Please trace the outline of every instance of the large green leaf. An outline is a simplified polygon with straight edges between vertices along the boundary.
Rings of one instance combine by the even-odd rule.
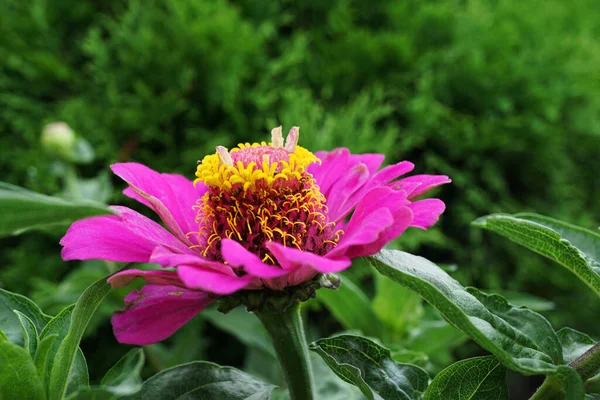
[[[562,346],[563,357],[566,363],[570,363],[580,356],[596,344],[594,340],[586,334],[575,330],[571,328],[566,327],[561,329],[557,333],[558,337]]]
[[[45,395],[42,384],[36,371],[36,368],[28,350],[8,341],[5,337],[0,337],[0,399],[7,400],[12,399],[45,400]]]
[[[0,181],[0,237],[15,234],[19,234],[27,230],[52,226],[66,226],[79,219],[96,215],[111,214],[110,210],[103,204],[87,201],[68,201],[60,198],[48,196],[26,190]]]
[[[38,375],[41,379],[44,388],[46,388],[49,377],[49,364],[55,341],[58,340],[58,334],[54,333],[55,334],[47,334],[44,338],[39,340],[38,345],[34,359],[34,364],[35,364]]]
[[[48,390],[49,400],[61,400],[65,394],[75,389],[72,385],[71,378],[71,374],[77,367],[76,359],[79,352],[79,344],[87,326],[94,313],[102,301],[110,291],[110,285],[106,282],[106,278],[101,278],[87,289],[81,296],[73,308],[68,325],[68,330],[57,351],[52,366]],[[83,385],[87,385],[86,381]]]
[[[422,298],[388,278],[376,273],[376,295],[373,301],[373,308],[376,314],[386,327],[386,331],[389,337],[388,340],[398,340],[404,338],[408,334],[409,330],[419,325],[423,313]]]
[[[0,328],[7,336],[10,341],[23,347],[25,343],[23,332],[22,325],[18,316],[13,312],[16,310],[29,318],[34,325],[38,332],[42,331],[51,317],[44,314],[36,304],[31,300],[21,295],[9,292],[0,288]]]
[[[440,268],[424,258],[399,251],[384,250],[370,259],[375,268],[380,272],[420,295],[441,313],[446,320],[472,338],[480,345],[492,353],[505,365],[525,375],[538,374],[548,374],[554,372],[558,361],[555,347],[556,335],[547,321],[540,315],[529,310],[509,306],[498,296],[486,296],[473,289],[468,291]]]
[[[508,399],[508,388],[506,382],[506,368],[502,366],[494,356],[485,356],[467,359],[454,363],[439,373],[432,382],[425,393],[424,400],[504,400]]]
[[[409,400],[421,398],[428,384],[428,374],[420,368],[414,365],[398,363],[393,360],[389,350],[364,337],[349,335],[341,335],[332,338],[320,339],[310,344],[309,348],[319,354],[329,366],[341,379],[358,387],[369,400],[380,399],[388,399]]]
[[[381,337],[382,331],[382,324],[372,308],[370,300],[358,286],[351,281],[348,277],[344,276],[342,279],[341,286],[336,290],[319,290],[317,298],[329,310],[342,325],[346,330],[358,330],[364,334],[370,336]]]
[[[504,214],[493,214],[478,219],[473,222],[474,225],[496,232],[519,244],[524,246],[566,267],[596,292],[600,296],[600,262],[599,258],[600,248],[600,235],[595,232],[543,216],[532,214],[518,214],[513,216]]]
[[[143,383],[141,390],[137,393],[119,398],[122,400],[155,399],[167,400],[184,399],[188,400],[203,399],[226,399],[235,400],[250,399],[254,400],[269,399],[271,393],[275,386],[265,383],[239,370],[229,367],[224,367],[208,362],[194,362],[187,364],[181,365],[162,371]]]

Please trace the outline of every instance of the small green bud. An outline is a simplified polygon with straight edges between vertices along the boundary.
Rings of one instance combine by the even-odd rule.
[[[42,132],[41,141],[42,145],[46,151],[52,155],[63,159],[70,160],[75,148],[77,140],[75,132],[64,122],[56,122],[45,125]]]

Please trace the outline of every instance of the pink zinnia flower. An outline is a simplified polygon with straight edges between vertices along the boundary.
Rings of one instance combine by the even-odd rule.
[[[143,345],[160,341],[168,337],[218,297],[242,290],[279,290],[310,280],[320,273],[338,272],[349,267],[353,258],[375,254],[410,226],[426,229],[434,224],[446,207],[440,199],[414,200],[430,189],[451,181],[447,176],[418,175],[396,180],[413,169],[413,164],[405,161],[379,169],[385,156],[378,154],[353,155],[344,148],[314,154],[297,145],[300,129],[292,128],[284,145],[281,126],[272,130],[272,143],[241,144],[229,151],[222,147],[199,162],[194,183],[180,175],[160,174],[139,163],[113,164],[111,170],[129,184],[124,194],[144,204],[158,214],[165,227],[126,207],[112,206],[115,215],[86,218],[73,224],[61,241],[63,260],[105,259],[120,262],[158,263],[166,269],[148,271],[132,269],[118,273],[109,279],[114,288],[125,286],[138,276],[148,283],[139,291],[133,291],[125,299],[126,307],[111,318],[119,342]]]

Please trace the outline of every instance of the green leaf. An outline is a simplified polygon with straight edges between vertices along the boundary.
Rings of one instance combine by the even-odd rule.
[[[60,400],[65,395],[77,389],[72,382],[72,373],[76,371],[82,364],[75,362],[78,356],[81,352],[79,348],[79,344],[87,326],[94,313],[102,301],[110,291],[110,285],[106,282],[106,278],[102,278],[86,289],[72,309],[71,317],[69,319],[68,330],[57,351],[52,366],[48,390],[49,400]],[[85,382],[78,382],[78,386],[87,385],[87,378]],[[87,366],[86,371],[87,376]]]
[[[329,366],[341,379],[358,387],[369,400],[380,399],[399,399],[404,400],[419,399],[427,387],[428,379],[428,374],[420,368],[413,365],[397,363],[392,359],[390,350],[385,348],[366,338],[352,335],[342,335],[331,338],[320,339],[310,344],[309,349],[320,355]]]
[[[584,353],[594,345],[597,343],[594,340],[586,334],[575,330],[571,328],[566,327],[561,329],[557,333],[558,337],[562,346],[563,357],[565,362],[569,363],[573,361]]]
[[[439,373],[431,383],[425,394],[424,400],[445,400],[449,399],[458,400],[504,400],[508,399],[508,388],[506,382],[506,368],[502,366],[494,356],[486,356],[467,359],[454,363]]]
[[[546,379],[553,379],[557,381],[563,390],[565,400],[580,400],[584,398],[585,394],[585,388],[581,378],[577,372],[571,367],[563,365],[558,367],[556,372],[552,376]]]
[[[494,294],[498,294],[507,300],[511,304],[517,306],[525,307],[533,311],[540,312],[550,311],[555,309],[555,303],[549,300],[536,296],[526,293],[510,291],[503,291],[493,290]]]
[[[491,230],[504,236],[512,241],[528,248],[562,265],[572,272],[591,288],[600,296],[600,263],[598,256],[600,249],[600,236],[596,232],[565,223],[561,221],[533,214],[518,214],[513,216],[504,214],[494,214],[477,219],[472,223],[476,226]]]
[[[34,325],[38,332],[42,331],[51,317],[44,314],[33,301],[21,295],[13,293],[0,289],[0,329],[2,329],[10,341],[21,346],[25,346],[25,341],[23,333],[22,325],[17,315],[14,311],[18,311],[29,318]]]
[[[423,314],[422,298],[388,278],[376,273],[376,295],[373,301],[373,308],[376,314],[386,327],[389,334],[392,340],[397,340],[406,336],[410,329],[418,326]],[[373,334],[372,336],[378,336]]]
[[[37,373],[32,358],[27,350],[3,338],[0,338],[0,364],[1,368],[0,379],[0,399],[13,399],[42,400],[46,399],[42,384]]]
[[[71,305],[63,310],[48,323],[40,335],[40,340],[44,340],[48,336],[56,334],[58,338],[53,343],[48,353],[48,359],[44,376],[44,381],[48,384],[47,388],[50,388],[52,372],[56,363],[57,358],[57,354],[65,338],[68,334],[72,316],[75,305]],[[86,361],[84,356],[80,349],[77,349],[74,363],[70,371],[62,371],[68,378],[68,387],[67,394],[73,393],[81,387],[89,385],[89,378]]]
[[[107,373],[101,381],[101,386],[107,386],[111,388],[114,393],[121,394],[128,394],[138,390],[141,387],[142,381],[140,374],[145,362],[144,349],[138,348],[131,350],[116,363]]]
[[[73,395],[69,396],[69,400],[105,400],[114,399],[120,396],[132,394],[138,391],[142,386],[142,379],[140,374],[144,364],[144,351],[140,348],[136,348],[131,350],[116,363],[107,373],[102,380],[100,386],[81,389]]]
[[[399,251],[384,250],[369,259],[378,271],[420,295],[442,314],[446,320],[472,338],[481,346],[493,354],[505,365],[525,375],[553,373],[556,369],[555,333],[545,319],[540,315],[528,310],[510,306],[498,296],[486,296],[475,290],[468,291],[441,269],[426,259]],[[536,322],[534,327],[525,327],[526,323],[518,322],[523,317],[523,321]],[[517,323],[517,328],[511,325]]]
[[[194,362],[181,365],[162,371],[143,383],[141,390],[137,393],[119,398],[122,400],[152,399],[171,400],[184,398],[188,400],[203,399],[228,399],[235,400],[250,399],[254,400],[269,399],[271,393],[275,386],[265,383],[241,371],[231,367],[224,367],[208,362]]]
[[[370,336],[381,337],[382,331],[382,326],[381,322],[375,313],[368,298],[361,289],[348,278],[345,275],[342,279],[341,286],[336,290],[322,290],[318,291],[318,299],[334,316],[342,325],[345,329],[352,330],[358,330],[364,334]]]
[[[539,349],[550,356],[555,364],[563,364],[562,347],[557,335],[549,322],[544,317],[537,313],[526,308],[521,307],[517,308],[509,304],[505,299],[498,295],[490,295],[482,292],[475,288],[470,287],[466,290],[478,300],[490,311],[495,315],[501,318],[522,333],[533,340]]]
[[[18,317],[22,327],[22,331],[24,339],[24,347],[29,351],[31,356],[34,357],[37,349],[38,343],[38,333],[34,323],[31,320],[31,319],[19,311],[15,310],[14,312]]]
[[[29,191],[0,181],[0,237],[10,235],[19,234],[31,229],[37,229],[52,226],[66,226],[75,221],[87,217],[112,213],[104,204],[88,201],[69,201],[55,197],[48,196]]]
[[[34,362],[38,375],[42,382],[44,388],[48,387],[47,386],[47,381],[49,373],[49,368],[48,364],[50,360],[52,351],[53,349],[54,343],[58,338],[58,334],[47,334],[44,338],[39,340],[38,347],[35,355]]]

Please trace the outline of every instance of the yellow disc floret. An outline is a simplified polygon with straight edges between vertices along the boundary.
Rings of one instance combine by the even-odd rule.
[[[200,181],[211,187],[216,187],[228,190],[234,187],[243,187],[244,192],[250,189],[260,182],[262,186],[270,187],[281,179],[285,180],[294,179],[299,180],[310,164],[321,161],[313,153],[297,145],[298,129],[293,128],[284,147],[282,146],[281,127],[272,130],[273,141],[269,143],[242,143],[228,152],[225,148],[219,146],[216,153],[205,157],[197,167],[195,184]]]

